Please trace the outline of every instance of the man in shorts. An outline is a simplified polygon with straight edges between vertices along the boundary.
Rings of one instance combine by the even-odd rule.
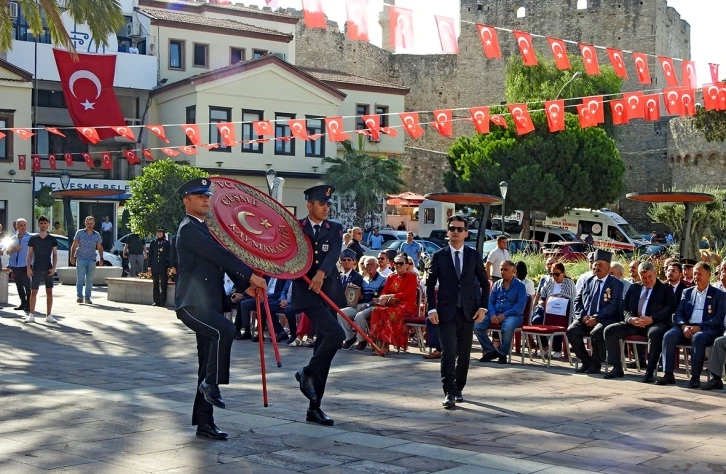
[[[35,307],[37,295],[41,282],[46,286],[46,322],[51,323],[57,322],[52,313],[54,275],[56,270],[58,257],[57,252],[58,243],[55,237],[48,233],[49,223],[47,216],[40,216],[37,221],[40,232],[30,238],[28,243],[27,266],[27,275],[31,282],[31,292],[29,302],[29,313],[23,322],[28,323],[35,323]]]

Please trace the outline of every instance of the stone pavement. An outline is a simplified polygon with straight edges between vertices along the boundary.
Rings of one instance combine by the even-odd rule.
[[[453,411],[442,410],[438,363],[423,360],[417,350],[384,358],[342,350],[336,357],[323,407],[337,422],[333,428],[304,423],[305,402],[292,375],[311,355],[310,348],[281,348],[283,369],[276,369],[269,344],[267,352],[270,408],[262,407],[258,346],[248,341],[234,342],[232,384],[222,389],[229,410],[217,410],[217,424],[232,435],[226,443],[197,438],[189,423],[196,379],[195,341],[170,310],[137,305],[119,305],[106,301],[104,288],[94,289],[94,306],[75,304],[74,288],[55,286],[57,324],[24,325],[10,306],[0,310],[0,473],[34,473],[49,470],[74,473],[205,472],[283,473],[298,472],[325,474],[360,472],[383,473],[575,473],[579,472],[642,473],[656,472],[691,473],[726,472],[725,394],[642,385],[632,373],[617,382],[576,374],[562,362],[547,371],[540,362],[504,366],[473,363],[464,397],[468,400]],[[37,307],[43,308],[46,302],[42,296]],[[11,287],[11,302],[18,301]]]

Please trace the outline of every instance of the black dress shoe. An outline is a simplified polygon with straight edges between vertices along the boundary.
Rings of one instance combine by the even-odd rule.
[[[283,330],[276,335],[276,341],[279,342],[286,341],[288,338],[288,334]]]
[[[675,378],[673,374],[671,373],[664,373],[664,376],[656,380],[655,384],[660,386],[671,385],[675,385]]]
[[[225,408],[225,404],[222,398],[221,393],[217,384],[207,384],[206,381],[202,381],[198,388],[198,389],[203,395],[206,401],[212,405],[219,408],[223,409]]]
[[[576,369],[576,373],[585,373],[589,368],[589,362],[588,364],[582,363],[579,368]]]
[[[699,378],[691,378],[686,386],[686,388],[693,389],[697,389],[701,388],[701,386]]]
[[[485,353],[481,359],[480,357],[480,362],[488,362],[492,361],[496,359],[500,356],[498,351],[492,351]]]
[[[723,387],[723,382],[721,378],[712,377],[706,384],[701,387],[704,390],[722,390],[724,386]]]
[[[590,374],[599,374],[601,371],[601,366],[599,365],[593,365],[591,364],[585,372],[585,373]]]
[[[507,364],[508,362],[508,357],[504,355],[499,355],[498,362],[498,364]]]
[[[451,409],[455,407],[456,401],[455,403],[455,398],[451,394],[447,394],[445,397],[444,401],[442,402],[442,406],[446,409]]]
[[[24,310],[24,306],[22,305],[21,305],[17,307],[12,308],[17,311],[20,310]]]
[[[252,342],[259,342],[259,334],[252,337],[251,338]],[[264,336],[263,338],[263,343],[264,341]]]
[[[252,338],[251,334],[247,331],[245,331],[245,332],[241,334],[240,340],[251,340]]]
[[[207,424],[198,425],[196,432],[196,436],[203,436],[211,438],[217,440],[225,440],[228,438],[228,434],[222,431],[213,423]]]
[[[306,415],[306,421],[316,423],[321,425],[330,426],[334,425],[334,420],[329,417],[319,408],[308,408]]]
[[[604,375],[604,379],[624,378],[624,373],[622,369],[612,369]]]
[[[313,377],[306,375],[303,369],[299,369],[295,374],[295,378],[299,383],[300,390],[306,398],[308,398],[312,402],[317,404],[317,397]]]
[[[642,383],[653,383],[654,379],[654,377],[652,373],[646,372],[643,376],[641,380]]]
[[[342,345],[342,350],[349,350],[354,346],[356,342],[356,337],[352,338],[343,342]]]
[[[460,403],[464,402],[464,400],[462,392],[459,390],[458,392],[457,390],[455,397],[455,401],[456,403]]]

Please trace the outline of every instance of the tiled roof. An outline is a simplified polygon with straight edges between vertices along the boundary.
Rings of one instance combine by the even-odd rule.
[[[340,71],[301,67],[302,70],[322,81],[342,84],[346,84],[391,89],[395,89],[403,91],[408,91],[409,89],[403,86],[381,82],[376,80],[350,74]]]
[[[252,25],[229,19],[223,19],[208,17],[196,14],[188,14],[165,9],[145,7],[138,7],[137,10],[149,16],[154,19],[192,25],[206,26],[216,28],[277,36],[283,38],[290,38],[292,36],[278,31],[259,27]]]
[[[289,19],[294,18],[299,18],[295,15],[281,11],[276,11],[266,10],[235,4],[219,4],[209,3],[205,1],[185,0],[146,0],[144,4],[158,3],[161,8],[164,5],[178,5],[196,7],[207,9],[210,8],[218,8],[247,13],[270,16]]]

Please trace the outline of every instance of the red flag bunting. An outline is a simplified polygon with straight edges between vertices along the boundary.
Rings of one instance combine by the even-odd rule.
[[[719,76],[718,78],[719,72],[719,64],[711,63],[709,63],[709,67],[712,80],[713,84],[719,82]]]
[[[660,111],[660,96],[657,94],[653,94],[642,97],[645,105],[645,112],[644,116],[645,120],[652,121],[660,120],[661,116]]]
[[[685,116],[691,116],[695,115],[695,90],[687,87],[683,87],[680,91],[681,114]]]
[[[441,135],[448,137],[452,137],[453,133],[452,110],[434,110],[433,112],[435,119],[434,125]]]
[[[65,138],[66,136],[65,134],[61,132],[58,128],[52,127],[45,127],[45,130],[51,133]]]
[[[706,110],[726,110],[726,84],[722,83],[715,83],[713,84],[707,84],[703,85],[703,96],[704,106]]]
[[[565,42],[561,39],[547,37],[556,65],[559,70],[567,70],[571,69],[571,66],[567,52]]]
[[[198,153],[197,149],[193,147],[189,146],[182,146],[184,147],[179,147],[179,150],[186,155],[197,155]]]
[[[342,117],[329,117],[325,119],[326,124],[326,128],[329,140],[332,142],[340,142],[350,140],[351,136],[343,131],[343,121]]]
[[[104,152],[101,154],[102,160],[102,168],[106,170],[111,170],[112,168],[112,158],[110,153],[108,152]]]
[[[621,50],[611,48],[607,48],[607,52],[610,59],[611,64],[615,71],[617,76],[624,79],[628,79],[628,76],[624,61],[623,54]]]
[[[597,125],[595,121],[592,116],[590,109],[585,104],[581,104],[577,106],[578,115],[581,128],[585,128],[592,127]]]
[[[392,127],[381,127],[381,133],[388,135],[393,138],[397,137],[398,135],[398,130]]]
[[[179,152],[174,149],[175,148],[171,148],[165,147],[167,148],[161,148],[161,151],[166,155],[170,157],[174,157],[179,155]]]
[[[196,145],[200,145],[200,133],[199,126],[195,124],[185,124],[181,126],[181,127],[187,137],[192,144]]]
[[[6,137],[6,134],[2,132],[0,132],[0,140],[1,140]]]
[[[94,168],[94,164],[92,156],[88,153],[81,153],[82,157],[83,157],[86,164],[90,169],[93,169]]]
[[[64,157],[65,163],[67,167],[72,167],[73,165],[73,158],[72,153],[64,153]]]
[[[424,129],[421,127],[418,113],[413,112],[411,113],[400,113],[399,115],[402,121],[405,130],[413,139],[418,139],[425,134]]]
[[[506,119],[500,115],[494,115],[490,117],[491,122],[497,125],[506,129],[508,128],[508,125]]]
[[[303,140],[307,140],[309,138],[307,133],[306,124],[306,119],[292,119],[288,121],[288,122],[292,135],[295,138]]]
[[[591,97],[587,97],[583,99],[583,103],[590,109],[591,116],[596,124],[604,123],[604,117],[603,96],[593,96]]]
[[[355,41],[369,41],[368,27],[369,13],[369,0],[346,0],[347,20],[347,31],[348,39]]]
[[[507,105],[512,116],[518,135],[529,133],[535,130],[533,123],[526,104],[522,103],[520,104],[515,104]]]
[[[149,149],[143,149],[142,152],[143,156],[148,159],[148,160],[153,161],[153,155]]]
[[[400,49],[404,50],[414,48],[413,10],[393,6],[389,7],[390,27],[390,38],[392,42],[391,46],[395,49]]]
[[[459,50],[455,27],[455,23],[454,19],[446,17],[435,15],[442,52],[445,54],[458,54]]]
[[[633,119],[638,118],[643,119],[645,116],[645,103],[643,99],[643,92],[634,92],[630,93],[624,93],[623,97],[627,104],[628,110],[628,115],[629,119]]]
[[[259,136],[265,136],[274,137],[275,134],[274,127],[270,121],[253,121],[252,124],[256,134]]]
[[[596,50],[593,46],[588,44],[580,43],[580,48],[586,72],[589,75],[599,75],[600,73],[599,64]]]
[[[309,28],[316,28],[327,29],[327,20],[320,0],[302,0],[305,25]]]
[[[671,115],[682,115],[682,108],[680,88],[664,88],[663,91],[663,99],[665,104],[666,112]]]
[[[36,172],[40,171],[41,167],[41,158],[39,154],[35,154],[31,156],[32,165],[32,169],[35,173]]]
[[[565,130],[565,102],[563,98],[562,100],[546,101],[544,104],[550,132],[563,131]]]
[[[371,138],[375,141],[380,141],[380,115],[363,115],[361,117],[366,125],[367,129],[370,133]]]
[[[24,140],[28,140],[30,138],[35,134],[28,129],[18,128],[12,128],[9,130],[11,130],[17,135]]]
[[[471,108],[470,111],[471,118],[477,133],[483,134],[487,134],[490,130],[489,121],[489,107],[477,107],[475,108]]]
[[[485,56],[490,59],[496,59],[501,58],[501,52],[496,31],[493,27],[480,24],[476,24],[482,44]]]
[[[235,127],[234,123],[228,122],[220,122],[216,124],[223,142],[227,146],[232,146],[236,143],[235,132]]]
[[[135,134],[134,134],[132,129],[126,126],[119,127],[115,126],[112,126],[111,129],[115,131],[118,135],[132,141],[136,140]]]
[[[26,155],[18,155],[18,164],[19,170],[26,170]]]
[[[694,61],[688,61],[684,60],[682,63],[682,80],[683,86],[692,89],[697,89],[698,87],[696,69]]]
[[[634,61],[640,84],[649,85],[651,84],[651,79],[649,71],[648,58],[647,54],[639,53],[633,53]]]
[[[130,165],[134,165],[140,163],[141,161],[134,150],[125,150],[123,153],[127,160]]]
[[[525,65],[528,66],[535,66],[538,64],[535,52],[533,47],[531,35],[528,33],[514,30],[513,33],[514,35]]]
[[[96,129],[91,127],[75,127],[81,137],[86,141],[90,142],[92,144],[96,144],[101,140]]]
[[[51,170],[55,170],[57,166],[56,154],[49,154],[48,157],[49,162],[49,166]]]
[[[169,142],[165,135],[165,131],[163,125],[147,125],[146,128],[153,132],[157,137],[166,143],[170,143]]]
[[[629,123],[628,111],[628,107],[627,103],[625,99],[618,100],[611,100],[610,105],[613,125],[620,125]]]
[[[666,82],[669,87],[675,87],[679,86],[678,80],[675,71],[672,58],[662,56],[658,56],[658,60],[662,68],[664,76],[665,76]]]

